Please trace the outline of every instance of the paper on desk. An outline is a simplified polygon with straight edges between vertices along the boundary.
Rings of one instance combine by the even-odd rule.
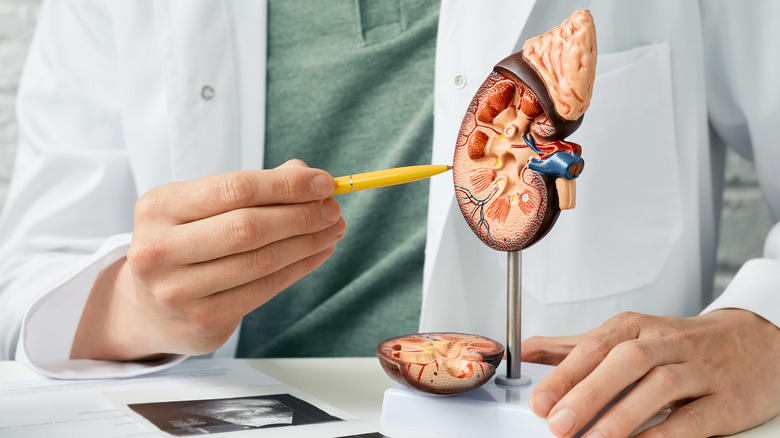
[[[338,426],[319,425],[314,429],[310,426],[299,426],[287,428],[257,429],[240,432],[261,436],[291,436],[291,428],[308,436],[334,437],[343,432],[352,434],[370,430],[371,426],[333,407],[309,397],[252,368],[244,362],[232,360],[201,360],[188,361],[160,373],[129,379],[63,381],[37,376],[0,380],[0,437],[90,437],[120,437],[171,436],[149,427],[149,422],[142,424],[137,413],[129,414],[127,405],[135,403],[144,404],[166,401],[268,396],[288,394],[342,421],[334,421]]]
[[[334,437],[347,433],[354,434],[376,429],[376,425],[369,425],[331,406],[322,403],[308,395],[287,386],[251,386],[221,387],[164,391],[127,391],[106,393],[119,408],[150,430],[161,430],[177,436],[232,432],[242,432],[264,437],[290,437],[311,436]]]

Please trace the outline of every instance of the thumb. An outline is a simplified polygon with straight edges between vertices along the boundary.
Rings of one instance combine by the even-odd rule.
[[[521,361],[552,365],[559,365],[577,344],[579,336],[551,337],[534,336],[527,339],[521,343]]]

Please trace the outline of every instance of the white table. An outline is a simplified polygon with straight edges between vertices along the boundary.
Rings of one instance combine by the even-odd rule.
[[[254,359],[249,361],[255,368],[285,383],[363,419],[378,422],[380,416],[384,390],[396,385],[383,371],[376,358],[360,358],[340,359]],[[732,436],[740,438],[773,438],[780,437],[780,415],[761,426]]]
[[[382,371],[377,358],[314,358],[310,359],[255,359],[247,360],[253,367],[295,388],[367,421],[379,422],[384,391],[396,384]],[[780,417],[776,417],[763,425],[732,436],[739,438],[769,438],[780,437]],[[12,361],[0,361],[0,378],[16,377],[35,374],[23,364]]]

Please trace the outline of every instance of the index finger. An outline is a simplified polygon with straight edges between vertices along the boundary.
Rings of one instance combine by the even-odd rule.
[[[558,436],[569,436],[583,428],[601,413],[603,408],[606,412],[598,424],[605,436],[625,436],[637,428],[671,400],[677,400],[676,393],[682,398],[699,393],[694,379],[681,379],[671,378],[671,368],[662,369],[655,367],[678,362],[678,349],[666,343],[659,338],[647,338],[622,342],[613,348],[604,360],[561,399],[549,413],[549,427]],[[677,380],[686,380],[684,384],[658,384],[664,380],[671,383]],[[643,377],[647,377],[634,390],[629,389]],[[618,401],[622,396],[626,397],[622,401]]]
[[[621,315],[612,319],[597,329],[582,335],[583,340],[576,345],[561,363],[539,382],[532,392],[529,401],[531,410],[538,416],[546,417],[554,406],[573,388],[590,374],[606,357],[613,348],[620,343],[630,339],[636,339],[637,334],[633,328],[624,326],[619,320]]]
[[[152,198],[151,204],[158,209],[157,214],[179,223],[186,223],[234,210],[242,208],[271,205],[304,203],[324,199],[332,194],[335,184],[332,177],[324,170],[295,166],[286,166],[275,169],[239,171],[192,180],[172,183],[152,190],[143,197]]]

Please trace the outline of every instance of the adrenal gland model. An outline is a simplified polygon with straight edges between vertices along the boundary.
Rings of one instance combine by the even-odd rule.
[[[595,28],[590,11],[576,11],[558,27],[525,42],[522,50],[499,62],[474,96],[463,120],[455,149],[453,176],[456,195],[462,214],[476,235],[491,248],[503,251],[518,251],[538,241],[550,230],[561,210],[573,208],[575,203],[575,180],[584,167],[580,145],[563,140],[579,127],[590,102],[597,54]],[[411,388],[434,394],[451,395],[477,388],[492,378],[505,350],[499,342],[480,336],[456,333],[427,333],[401,336],[381,342],[377,348],[377,355],[386,373],[395,380]]]

